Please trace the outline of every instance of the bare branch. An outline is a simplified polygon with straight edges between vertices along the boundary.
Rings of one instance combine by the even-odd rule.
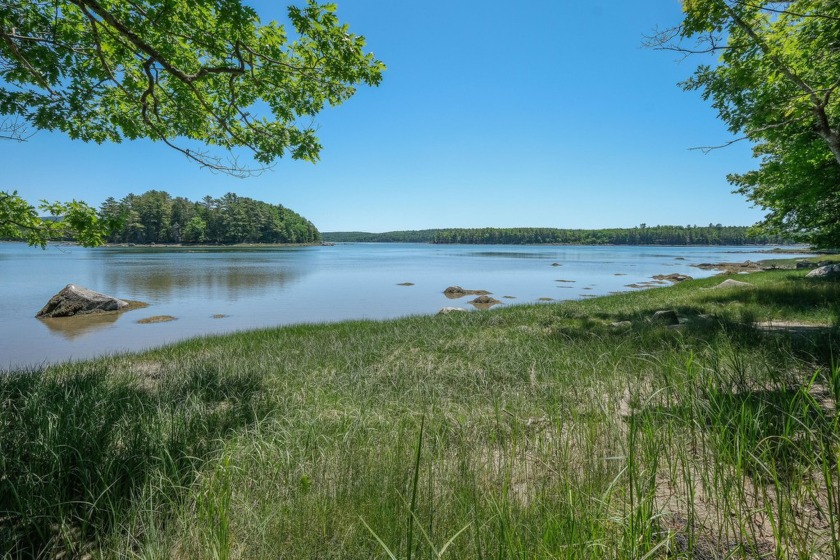
[[[747,140],[755,140],[755,136],[765,131],[783,128],[797,122],[808,120],[809,117],[805,116],[794,119],[792,119],[777,123],[770,124],[765,126],[746,131],[745,135],[719,145],[709,146],[701,146],[689,148],[692,151],[701,151],[704,155],[716,150],[725,148],[742,141]]]
[[[21,142],[25,142],[34,135],[34,132],[30,132],[27,128],[25,122],[18,118],[14,117],[5,117],[0,122],[0,139]]]

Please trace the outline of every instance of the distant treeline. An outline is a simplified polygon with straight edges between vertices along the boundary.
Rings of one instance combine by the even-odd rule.
[[[631,228],[599,229],[595,230],[543,228],[488,228],[466,229],[438,229],[376,233],[354,232],[326,232],[322,234],[323,241],[333,242],[404,242],[446,244],[558,244],[581,245],[694,245],[784,244],[793,242],[781,236],[749,233],[749,228],[741,226],[710,225],[706,226],[650,226],[643,225]]]
[[[218,199],[207,196],[200,201],[194,202],[182,197],[172,197],[164,191],[151,190],[141,195],[130,194],[119,201],[109,197],[101,206],[100,213],[103,217],[122,216],[122,226],[109,236],[108,242],[145,244],[154,243],[202,243],[223,244],[246,243],[308,243],[321,241],[320,233],[313,224],[298,214],[280,205],[274,205],[229,193]]]

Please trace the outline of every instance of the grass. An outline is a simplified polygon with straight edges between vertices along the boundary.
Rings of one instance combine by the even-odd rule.
[[[753,288],[710,290],[721,278],[685,282],[672,287],[559,304],[524,306],[465,314],[292,327],[197,339],[157,350],[0,376],[0,549],[9,558],[633,558],[840,558],[840,414],[840,282],[804,278],[805,271],[779,271],[742,276]],[[676,309],[684,324],[668,328],[646,320],[660,309]],[[766,331],[754,325],[768,320],[793,322],[815,328]]]

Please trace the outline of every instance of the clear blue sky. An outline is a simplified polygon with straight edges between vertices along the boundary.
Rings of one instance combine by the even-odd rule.
[[[239,179],[203,170],[163,145],[148,142],[96,145],[71,141],[62,135],[40,132],[24,144],[2,143],[0,190],[16,190],[29,201],[82,199],[96,206],[109,196],[118,198],[155,188],[192,199],[229,192],[287,206],[310,218],[321,231],[381,231],[446,227],[508,227],[525,226],[589,228],[666,224],[752,225],[763,213],[732,192],[724,176],[755,167],[748,144],[740,144],[705,155],[689,147],[721,143],[732,138],[698,94],[682,92],[675,83],[689,76],[697,61],[678,62],[673,54],[642,48],[642,38],[656,26],[675,25],[680,19],[679,0],[641,0],[636,2],[545,0],[516,3],[493,0],[427,0],[420,2],[376,0],[338,0],[339,17],[367,39],[369,49],[389,67],[380,88],[363,88],[345,105],[324,111],[317,119],[324,148],[319,164],[282,160],[273,170],[257,178]],[[284,1],[252,0],[264,20],[285,20]]]

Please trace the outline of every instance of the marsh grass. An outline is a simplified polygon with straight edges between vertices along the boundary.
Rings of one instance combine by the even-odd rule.
[[[721,278],[687,282],[671,287],[583,301],[380,322],[359,321],[330,325],[306,325],[194,340],[150,352],[0,376],[1,419],[0,548],[10,558],[263,558],[840,558],[838,434],[840,283],[805,280],[803,272],[780,271],[746,276],[753,289],[710,290]],[[753,324],[772,319],[816,325],[808,332],[764,332]],[[685,322],[676,329],[647,321],[659,309],[676,309]],[[627,329],[610,326],[616,321],[631,321]]]

